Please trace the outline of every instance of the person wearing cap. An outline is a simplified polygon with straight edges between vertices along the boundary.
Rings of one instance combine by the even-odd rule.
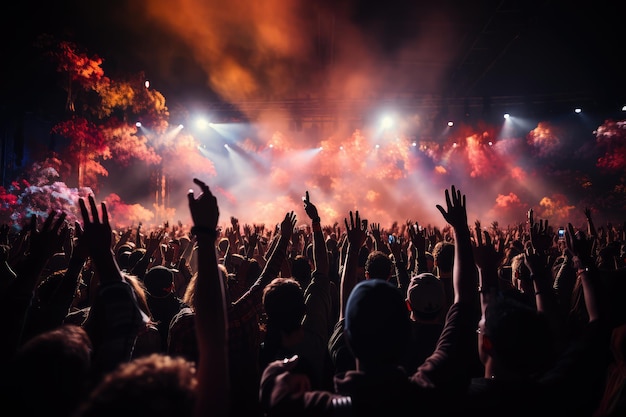
[[[168,346],[168,336],[170,323],[172,319],[181,309],[189,307],[186,303],[175,294],[174,276],[175,270],[166,267],[161,265],[157,265],[149,269],[143,279],[144,284],[147,291],[147,303],[160,334],[161,338],[161,349],[163,353],[167,352]]]
[[[435,351],[414,373],[409,374],[401,366],[411,335],[409,312],[404,297],[397,287],[382,279],[365,280],[355,284],[342,285],[342,297],[347,297],[347,302],[342,305],[341,316],[344,320],[344,330],[347,343],[355,358],[356,368],[334,375],[334,390],[310,390],[311,385],[306,375],[298,374],[298,356],[272,362],[265,370],[261,379],[260,399],[266,416],[299,415],[351,415],[355,416],[384,415],[418,415],[423,416],[440,415],[467,391],[471,377],[471,366],[475,351],[475,326],[480,314],[477,287],[477,271],[474,263],[464,197],[453,185],[451,191],[445,190],[447,210],[437,204],[439,211],[454,230],[456,258],[453,277],[455,293],[454,303],[448,311],[444,328]],[[352,228],[346,221],[348,239],[354,236],[354,247],[348,249],[355,259],[345,258],[356,265],[357,249],[365,234],[357,213],[356,228],[354,218],[350,212]],[[346,265],[343,271],[354,269],[354,265]],[[343,292],[350,288],[349,295]]]
[[[407,290],[406,303],[410,313],[412,337],[404,365],[407,372],[415,372],[418,368],[435,349],[436,344],[443,329],[445,318],[445,293],[444,286],[440,279],[431,273],[427,272],[412,277]]]

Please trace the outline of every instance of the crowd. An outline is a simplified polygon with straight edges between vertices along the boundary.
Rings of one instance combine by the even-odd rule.
[[[466,195],[451,185],[436,206],[447,226],[440,228],[410,220],[385,229],[357,211],[346,213],[344,224],[325,225],[307,191],[303,199],[307,228],[296,228],[296,214],[288,207],[281,223],[273,228],[241,222],[231,215],[229,228],[219,228],[219,203],[206,183],[194,178],[199,194],[190,190],[187,198],[193,224],[112,230],[106,205],[90,198],[78,200],[82,220],[69,225],[66,213],[51,211],[43,218],[34,217],[19,233],[3,224],[0,229],[0,311],[4,322],[0,370],[3,409],[15,416],[246,416],[418,415],[422,416],[501,415],[535,415],[607,417],[626,416],[626,229],[621,225],[594,225],[591,210],[585,209],[586,227],[567,226],[562,235],[530,209],[518,226],[505,228],[467,221]]]

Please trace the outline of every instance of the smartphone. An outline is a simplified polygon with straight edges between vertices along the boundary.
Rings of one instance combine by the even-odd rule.
[[[389,244],[394,244],[396,240],[395,236],[394,235],[390,235],[389,234],[388,239]]]
[[[560,227],[558,231],[558,239],[560,240],[564,240],[565,238],[565,232],[564,227]]]

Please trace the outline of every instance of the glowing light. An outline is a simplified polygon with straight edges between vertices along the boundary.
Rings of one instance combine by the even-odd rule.
[[[147,79],[144,84],[145,86],[145,88],[149,88],[150,87],[150,83]]]
[[[622,111],[626,111],[626,106],[625,104],[622,108]]]
[[[417,146],[417,143],[416,142],[412,142],[412,146],[415,147]]]
[[[510,114],[509,113],[505,113],[504,115],[504,119],[508,119],[510,118]]]
[[[493,142],[492,141],[488,141],[488,145],[491,146],[493,145]]]
[[[378,145],[377,143],[375,146],[376,149],[379,149],[380,147],[379,143]]]
[[[201,118],[197,118],[195,124],[198,129],[203,130],[207,128],[210,124],[208,120],[204,118],[200,117]]]
[[[452,121],[448,121],[447,125],[450,127],[452,127],[454,124],[454,122]]]
[[[384,116],[381,122],[382,127],[385,129],[390,128],[393,124],[393,120],[391,116]]]
[[[339,147],[340,150],[344,150],[344,149],[343,145]]]
[[[142,123],[138,121],[135,125],[137,126],[135,127],[141,127],[142,125]]]
[[[582,109],[581,108],[577,108],[573,111],[576,113],[581,113],[582,111]]]
[[[273,148],[275,146],[273,144],[269,144],[269,148]]]

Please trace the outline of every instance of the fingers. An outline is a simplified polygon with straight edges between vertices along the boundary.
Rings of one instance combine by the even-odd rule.
[[[491,235],[486,231],[483,232],[484,238],[484,242],[486,246],[492,246],[492,242]]]
[[[194,177],[193,182],[199,186],[203,193],[204,192],[209,192],[209,187],[202,181]]]
[[[102,217],[102,223],[106,225],[110,224],[109,223],[108,213],[105,202],[101,202],[100,207],[101,205]]]
[[[89,223],[90,221],[88,212],[84,198],[80,198],[79,200],[79,204],[82,217],[85,224]]]
[[[91,194],[89,197],[89,203],[91,210],[92,214],[93,222],[97,224],[101,222],[100,221],[95,199]]]

